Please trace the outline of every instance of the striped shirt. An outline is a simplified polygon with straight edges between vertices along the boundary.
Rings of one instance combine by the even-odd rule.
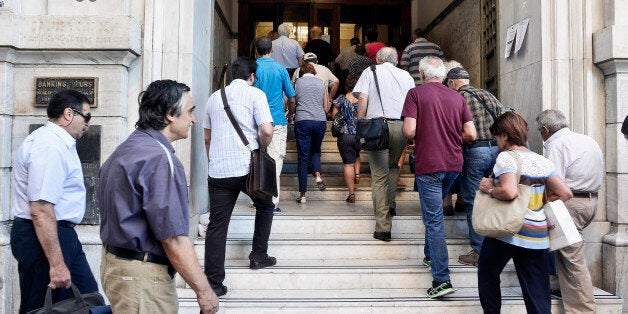
[[[297,79],[295,84],[296,94],[296,112],[295,121],[303,121],[307,120],[312,121],[326,121],[326,114],[323,105],[324,105],[325,87],[324,82],[310,73],[305,73],[301,78]]]
[[[415,42],[407,46],[404,50],[402,56],[400,65],[404,68],[407,67],[417,86],[422,84],[422,81],[419,69],[419,63],[421,59],[427,56],[433,56],[441,58],[444,58],[444,54],[439,46],[426,40],[425,38],[420,38],[415,40]]]
[[[469,108],[473,116],[473,120],[478,134],[478,140],[492,140],[493,136],[490,134],[489,127],[493,124],[494,120],[490,113],[486,111],[485,106],[477,99],[479,98],[482,100],[495,116],[499,116],[502,111],[503,113],[503,105],[488,91],[474,87],[470,85],[464,85],[457,90],[464,97]],[[475,94],[478,98],[474,97]]]
[[[250,150],[245,147],[225,112],[220,90],[211,95],[206,106],[206,113],[203,128],[211,130],[211,141],[209,153],[209,177],[216,178],[240,177],[248,174],[250,161]],[[259,148],[258,137],[258,126],[273,121],[265,94],[259,89],[248,85],[247,81],[236,79],[225,88],[228,103],[235,119],[239,124],[250,145],[251,150]]]
[[[530,201],[526,212],[522,229],[512,237],[500,238],[500,240],[516,246],[531,249],[547,249],[549,246],[549,241],[546,218],[544,211],[543,197],[545,190],[545,183],[548,178],[555,175],[554,166],[550,160],[534,152],[514,150],[520,156],[522,169],[521,172],[520,184],[531,185],[532,189],[530,197]],[[517,170],[517,160],[507,152],[501,152],[498,156],[493,170],[495,175],[495,183],[499,186],[499,176],[506,173],[511,173],[516,174]]]

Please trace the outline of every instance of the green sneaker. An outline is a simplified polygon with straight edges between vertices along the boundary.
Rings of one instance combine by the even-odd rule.
[[[424,266],[428,267],[428,269],[431,269],[431,261],[429,257],[424,257],[423,261],[422,262]]]
[[[435,282],[432,283],[432,288],[427,289],[427,296],[430,298],[437,298],[450,294],[454,292],[454,290],[449,280],[447,280],[447,281],[439,283]]]

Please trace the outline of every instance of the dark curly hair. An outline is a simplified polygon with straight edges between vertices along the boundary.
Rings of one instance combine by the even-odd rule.
[[[189,92],[190,88],[186,84],[177,82],[173,80],[159,80],[151,83],[146,90],[140,93],[138,98],[139,104],[139,119],[135,126],[140,129],[152,128],[158,130],[164,129],[167,125],[164,117],[169,114],[176,116],[180,116],[182,112],[184,103],[183,98],[185,92]]]

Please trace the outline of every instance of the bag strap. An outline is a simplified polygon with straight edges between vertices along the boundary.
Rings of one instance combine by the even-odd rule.
[[[471,95],[481,103],[485,109],[491,116],[493,119],[494,122],[497,118],[496,114],[491,110],[490,109],[483,99],[482,99],[477,95],[474,93],[470,91],[465,90],[461,92],[463,92],[467,93]]]
[[[381,99],[381,94],[378,82],[378,80],[376,72],[376,67],[375,65],[371,65],[370,68],[372,70],[374,78],[374,80],[378,94],[379,100],[380,100],[380,104],[382,108],[382,114],[384,118],[386,118],[385,115],[382,98]],[[367,111],[368,109],[368,102],[367,104]]]
[[[224,109],[231,123],[235,129],[243,143],[250,151],[252,149],[251,148],[248,141],[245,136],[241,128],[237,122],[230,109],[230,107],[228,103],[226,95],[225,88],[221,88],[221,96],[223,101]]]

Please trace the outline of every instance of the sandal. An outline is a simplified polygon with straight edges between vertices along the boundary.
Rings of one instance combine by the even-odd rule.
[[[356,199],[355,201],[355,195],[356,194],[352,193],[346,198],[346,202],[349,203],[355,203]]]
[[[316,184],[319,190],[320,191],[324,191],[326,189],[326,185],[324,184],[322,180],[321,181],[317,181]]]
[[[359,184],[360,182],[360,174],[355,174],[354,181],[355,184]]]

